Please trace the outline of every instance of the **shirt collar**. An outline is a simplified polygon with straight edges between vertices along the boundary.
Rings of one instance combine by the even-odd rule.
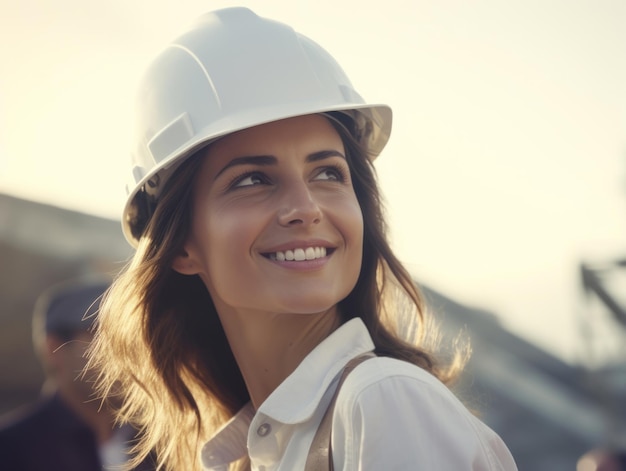
[[[221,428],[209,441],[205,443],[201,451],[201,456],[202,462],[205,468],[214,469],[219,469],[220,466],[225,467],[230,463],[236,461],[245,456],[247,449],[247,438],[249,425],[255,413],[252,403],[248,403]]]
[[[300,364],[259,407],[259,412],[285,424],[294,424],[306,421],[313,415],[322,397],[333,380],[351,359],[365,352],[373,350],[374,346],[368,331],[360,318],[354,318],[341,326],[311,351]]]
[[[292,425],[309,420],[317,408],[324,394],[333,380],[351,359],[374,349],[374,344],[361,318],[354,318],[342,325],[310,352],[300,364],[261,405],[257,413],[265,415],[279,422]],[[209,469],[226,469],[227,464],[243,457],[247,452],[247,443],[248,429],[255,415],[254,406],[250,403],[245,406],[210,439],[204,446],[201,453],[203,465]]]

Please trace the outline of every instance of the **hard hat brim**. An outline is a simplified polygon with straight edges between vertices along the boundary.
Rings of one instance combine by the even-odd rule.
[[[290,113],[282,104],[280,115],[268,111],[266,120],[259,119],[258,109],[248,119],[244,116],[238,117],[238,126],[223,127],[221,132],[212,127],[204,133],[199,133],[191,140],[171,152],[169,156],[153,167],[140,181],[135,184],[133,189],[128,195],[122,214],[122,230],[125,238],[135,249],[138,245],[139,240],[132,234],[130,217],[137,204],[137,195],[145,186],[156,175],[165,171],[170,174],[191,156],[221,137],[260,125],[293,117],[331,112],[358,112],[371,122],[373,127],[368,148],[370,158],[374,160],[382,151],[389,139],[392,125],[392,110],[388,105],[380,104],[375,105],[360,103],[349,105],[343,103],[336,106],[318,107],[312,107],[304,113],[302,104],[294,104],[294,110]]]

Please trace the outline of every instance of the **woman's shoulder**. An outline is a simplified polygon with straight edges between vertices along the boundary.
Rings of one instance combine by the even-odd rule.
[[[352,414],[356,408],[365,413],[369,410],[375,408],[390,414],[406,414],[423,420],[429,416],[433,419],[445,417],[450,421],[464,422],[466,426],[473,427],[475,417],[455,394],[434,375],[420,367],[409,362],[387,357],[375,357],[362,362],[347,376],[338,394],[336,407],[342,410],[344,414]]]
[[[457,434],[464,435],[466,440],[470,435],[479,441],[491,438],[494,432],[471,412],[459,398],[450,389],[431,373],[416,365],[401,360],[385,357],[375,357],[361,363],[347,376],[338,394],[335,408],[338,416],[334,420],[353,420],[357,417],[364,422],[378,422],[382,415],[393,424],[406,423],[412,433],[416,433],[415,423],[423,424],[421,430],[437,430],[444,434]]]
[[[359,364],[347,377],[340,394],[357,396],[369,388],[375,386],[383,387],[387,386],[392,387],[401,385],[410,389],[416,394],[442,394],[451,398],[455,397],[448,387],[431,373],[416,365],[405,361],[387,357],[374,357]]]
[[[459,469],[516,470],[513,458],[498,435],[469,411],[450,389],[429,372],[413,364],[392,358],[376,357],[365,361],[356,367],[346,378],[337,397],[333,419],[334,443],[345,443],[348,461],[373,460],[382,455],[390,463],[400,463],[395,469],[403,469],[405,463],[420,463],[426,469]],[[371,457],[365,449],[378,449]],[[382,469],[374,466],[367,469]],[[471,463],[478,464],[475,468]]]

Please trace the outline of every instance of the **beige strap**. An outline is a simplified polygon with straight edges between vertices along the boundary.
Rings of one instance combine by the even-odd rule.
[[[335,391],[328,407],[317,430],[311,445],[305,466],[304,471],[333,471],[334,467],[333,465],[331,445],[331,432],[333,412],[338,394],[343,383],[350,372],[358,365],[369,358],[377,356],[372,352],[368,352],[352,359],[344,368]]]

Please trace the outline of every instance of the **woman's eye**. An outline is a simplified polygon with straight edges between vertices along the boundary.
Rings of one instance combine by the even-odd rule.
[[[315,180],[321,180],[340,181],[344,181],[343,174],[339,169],[335,168],[325,168],[320,172],[319,172],[315,178]]]
[[[237,179],[233,185],[233,187],[241,187],[252,186],[262,184],[266,182],[261,175],[252,173],[254,174],[249,174],[241,177]]]

